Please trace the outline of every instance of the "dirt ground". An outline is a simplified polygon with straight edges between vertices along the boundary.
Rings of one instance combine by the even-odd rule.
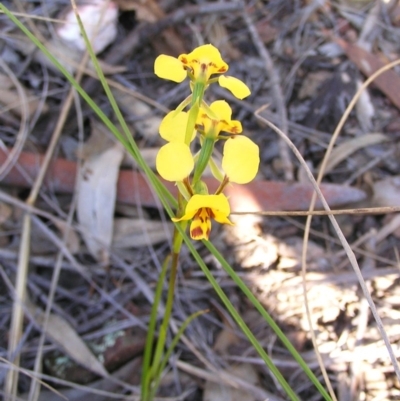
[[[177,56],[207,42],[217,46],[229,66],[229,74],[243,80],[251,88],[252,96],[241,102],[215,84],[208,89],[208,100],[225,99],[232,105],[234,117],[242,122],[246,134],[260,147],[261,165],[254,185],[233,187],[230,191],[235,227],[213,226],[211,240],[270,313],[325,387],[325,383],[313,344],[313,337],[338,400],[400,400],[399,366],[400,348],[400,282],[399,278],[400,210],[400,66],[395,65],[374,79],[341,122],[355,93],[378,69],[400,58],[400,1],[395,0],[213,1],[136,0],[88,1],[77,4],[85,27],[100,32],[94,46],[117,102],[146,161],[154,169],[156,151],[164,144],[157,131],[162,117],[188,96],[188,86],[159,79],[153,74],[154,59],[160,54]],[[138,400],[141,361],[155,286],[162,264],[170,249],[172,226],[140,170],[60,72],[3,13],[0,17],[0,380],[0,394],[10,390],[9,361],[22,368],[14,380],[20,400]],[[190,324],[174,353],[161,384],[159,399],[198,401],[287,400],[285,393],[232,319],[186,248],[180,261],[171,332],[196,310],[210,310]],[[13,0],[3,2],[77,80],[106,115],[117,121],[90,62],[86,63],[82,40],[68,0],[34,1]],[[316,401],[323,399],[275,334],[200,241],[196,247],[228,296],[300,399]],[[323,167],[322,191],[330,207],[340,211],[334,216],[348,245],[347,250],[328,217],[322,213],[312,217],[305,263],[301,262],[312,188],[304,166],[274,130],[254,114],[263,106],[259,114],[287,134],[316,178],[332,138],[335,144]],[[32,388],[32,372],[45,384]],[[104,7],[100,26],[98,22],[98,7]],[[333,132],[343,123],[336,139]],[[353,267],[358,264],[362,281]],[[46,323],[46,307],[51,313]]]

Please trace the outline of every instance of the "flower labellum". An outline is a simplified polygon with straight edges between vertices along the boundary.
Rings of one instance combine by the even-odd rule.
[[[185,213],[181,218],[173,218],[172,221],[192,220],[190,228],[190,234],[192,239],[199,240],[204,239],[208,240],[211,229],[211,218],[220,223],[232,225],[234,224],[228,219],[230,212],[230,208],[228,200],[225,195],[221,194],[215,195],[203,195],[197,194],[191,197],[186,206]]]

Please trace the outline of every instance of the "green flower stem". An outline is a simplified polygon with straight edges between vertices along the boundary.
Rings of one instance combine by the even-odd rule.
[[[194,129],[195,129],[197,119],[199,112],[200,109],[198,104],[194,103],[191,107],[188,113],[188,121],[186,129],[185,138],[185,145],[190,146]]]
[[[157,372],[157,378],[154,383],[150,397],[151,400],[155,398],[155,395],[159,385],[161,379],[161,375],[165,368],[171,356],[173,351],[184,332],[189,324],[197,317],[203,314],[208,312],[208,310],[203,310],[194,313],[187,318],[182,325],[173,339],[159,367],[159,372]]]
[[[150,368],[153,345],[156,325],[158,313],[158,309],[161,299],[164,281],[166,276],[167,268],[170,262],[170,256],[168,256],[163,263],[161,272],[156,287],[154,301],[152,307],[148,329],[142,367],[141,389],[142,399],[147,401],[149,394],[149,386],[151,377],[150,372]]]
[[[191,107],[192,107],[197,104],[199,108],[202,103],[204,94],[206,87],[206,82],[202,80],[198,80],[194,82],[193,89],[193,93],[191,103]]]
[[[202,174],[207,166],[212,154],[214,148],[215,140],[214,136],[206,136],[202,145],[200,153],[196,165],[192,182],[192,185],[195,186],[197,182],[201,179]]]
[[[205,88],[206,90],[206,83],[201,81],[196,81],[193,86],[193,91],[191,99],[191,104],[188,117],[188,121],[186,129],[185,138],[185,144],[190,146],[191,141],[193,133],[196,123],[200,108],[201,103],[202,104]]]
[[[184,323],[182,330],[178,332],[178,338],[172,342],[166,354],[163,356],[167,336],[168,328],[172,312],[178,266],[179,256],[181,250],[183,239],[181,232],[176,227],[174,233],[172,254],[166,258],[163,264],[161,273],[157,284],[154,301],[151,313],[142,370],[142,384],[141,393],[142,401],[153,401],[158,388],[162,373],[176,343],[183,332],[191,320]],[[159,304],[161,299],[163,284],[165,279],[167,268],[170,263],[170,273],[167,297],[163,319],[159,331],[159,336],[155,348],[152,362],[150,363],[153,346]],[[178,225],[185,233],[188,222],[184,221]]]
[[[172,312],[176,279],[178,267],[179,253],[173,252],[171,258],[171,265],[167,298],[163,319],[160,327],[158,340],[156,346],[154,353],[152,365],[149,374],[150,378],[147,379],[149,385],[150,395],[156,392],[155,384],[159,382],[159,377],[162,373],[160,367],[162,363],[162,359],[167,336],[168,325],[169,325]],[[152,401],[151,397],[146,399],[142,396],[142,401]],[[177,236],[181,236],[176,230],[175,232]]]

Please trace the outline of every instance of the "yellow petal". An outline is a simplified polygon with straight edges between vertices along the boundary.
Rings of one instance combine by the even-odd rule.
[[[240,121],[236,120],[233,120],[229,121],[221,121],[219,125],[219,131],[229,132],[230,133],[234,134],[238,134],[242,132],[242,126]]]
[[[216,64],[224,64],[224,62],[219,51],[216,47],[211,44],[206,44],[197,47],[190,53],[187,56],[189,60],[195,60],[193,59],[202,60],[207,59],[211,61]]]
[[[232,110],[228,103],[224,101],[219,100],[214,102],[209,106],[203,104],[200,111],[198,118],[198,124],[203,126],[205,132],[209,131],[211,127],[215,127],[216,135],[217,135],[222,131],[237,134],[242,132],[242,126],[240,121],[236,120],[231,120]]]
[[[194,210],[195,212],[201,208],[210,208],[214,211],[219,212],[226,216],[230,215],[230,208],[228,200],[225,195],[221,194],[215,195],[202,195],[196,194],[189,200],[185,210],[185,214],[191,214]]]
[[[156,58],[154,67],[154,71],[157,76],[161,78],[170,80],[176,82],[182,82],[186,78],[187,74],[182,62],[175,58],[171,56],[165,55],[161,55]]]
[[[257,173],[259,165],[259,149],[257,145],[248,138],[243,136],[235,136],[228,139],[225,144],[224,147],[222,163],[222,167],[231,182],[242,184],[248,183],[253,180]]]
[[[183,143],[177,142],[171,142],[161,147],[156,158],[156,168],[161,177],[168,181],[180,181],[189,176],[194,166],[194,160],[189,147]]]
[[[214,217],[214,220],[221,224],[235,225],[233,223],[228,219],[226,215],[218,211],[214,210],[213,209],[214,214],[213,219]]]
[[[244,83],[240,80],[234,77],[227,76],[221,75],[223,76],[220,76],[218,81],[220,86],[225,88],[229,90],[233,95],[239,99],[243,99],[251,94],[250,90],[245,83]]]
[[[207,81],[211,75],[217,73],[225,73],[228,69],[228,65],[224,62],[218,49],[211,44],[207,44],[198,47],[188,54],[183,54],[179,56],[179,60],[185,65],[191,68],[196,79],[201,73],[205,73]]]
[[[223,100],[217,100],[219,101],[215,101],[210,105],[210,109],[217,115],[219,120],[223,120],[230,121],[232,113],[232,109],[231,108],[227,102]]]
[[[179,142],[184,143],[185,140],[186,128],[188,120],[188,112],[181,112],[171,111],[164,117],[160,125],[159,130],[161,137],[169,142]],[[192,141],[195,136],[195,130],[192,136]]]

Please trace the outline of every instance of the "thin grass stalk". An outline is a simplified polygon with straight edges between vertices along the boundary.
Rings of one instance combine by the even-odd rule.
[[[151,395],[151,400],[155,398],[156,393],[155,392],[158,388],[160,383],[162,374],[171,356],[173,351],[177,345],[184,332],[188,326],[194,319],[203,314],[208,312],[208,310],[203,310],[194,313],[187,318],[182,325],[172,340],[170,345],[167,350],[159,366],[158,371],[155,376],[156,377],[153,388],[153,391]]]
[[[155,331],[158,315],[158,311],[162,295],[163,286],[167,271],[170,260],[170,255],[164,261],[162,265],[162,269],[159,276],[155,292],[154,301],[152,307],[146,340],[144,355],[142,366],[141,393],[144,400],[148,399],[149,393],[149,386],[151,378],[150,365],[151,367],[151,361]]]
[[[150,377],[149,388],[150,398],[143,398],[143,401],[152,401],[157,389],[155,385],[159,380],[159,375],[161,375],[160,367],[166,342],[169,323],[172,312],[176,280],[178,268],[179,253],[172,253],[171,258],[171,265],[168,289],[166,305],[165,304],[164,316],[159,331],[159,335],[155,349],[151,368],[149,373]]]

